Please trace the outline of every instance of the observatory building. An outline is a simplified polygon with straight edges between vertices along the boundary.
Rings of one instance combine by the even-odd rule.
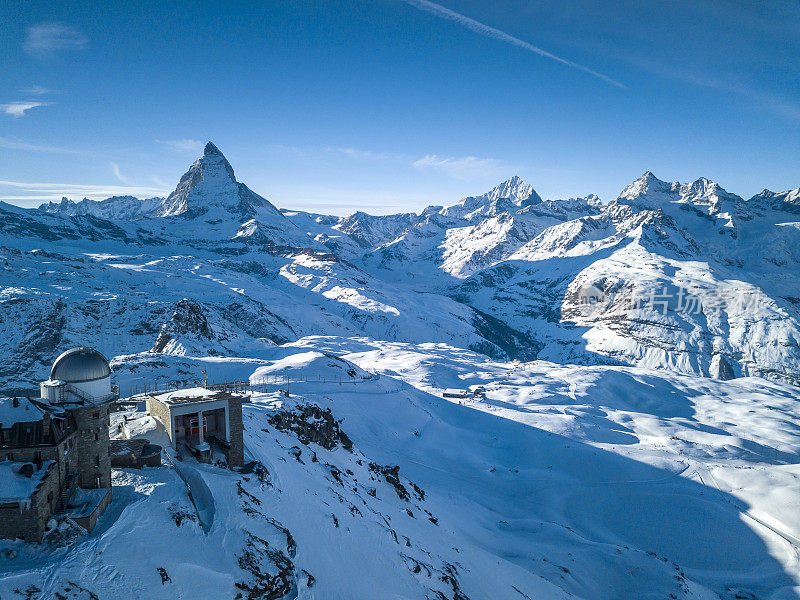
[[[49,379],[40,384],[40,398],[0,399],[0,538],[20,538],[30,541],[39,541],[43,537],[50,515],[63,512],[90,531],[111,499],[111,468],[109,452],[109,406],[119,396],[111,383],[111,371],[108,361],[99,351],[90,348],[80,347],[66,351],[57,358],[52,367]]]
[[[79,347],[67,351],[61,354],[54,363],[51,370],[50,378],[40,384],[41,397],[51,404],[62,404],[66,402],[101,404],[113,399],[111,380],[111,371],[108,361],[100,352],[91,348]]]

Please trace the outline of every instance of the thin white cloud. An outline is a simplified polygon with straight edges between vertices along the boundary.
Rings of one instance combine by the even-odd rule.
[[[142,197],[164,196],[170,192],[165,187],[110,185],[92,185],[61,183],[24,182],[8,180],[0,180],[0,199],[28,205],[35,201],[57,201],[66,196],[76,199],[88,198],[94,200],[101,200],[112,196],[127,195]]]
[[[635,66],[658,76],[690,84],[698,87],[702,87],[740,96],[774,113],[795,121],[800,121],[800,103],[795,100],[784,97],[765,89],[755,88],[745,85],[731,78],[723,78],[699,74],[679,68],[667,67],[656,64],[649,60],[629,58],[628,61]]]
[[[76,29],[64,23],[48,22],[31,26],[27,30],[23,48],[27,53],[37,58],[46,58],[60,51],[82,49],[88,42],[88,38]]]
[[[60,93],[60,91],[37,85],[32,85],[32,86],[18,90],[22,93],[34,95],[39,96],[56,94]]]
[[[274,144],[266,148],[271,152],[287,155],[292,155],[302,159],[314,160],[323,159],[333,155],[358,160],[381,161],[394,161],[407,163],[412,157],[400,154],[394,153],[367,150],[351,147],[327,146],[322,147],[312,146],[303,147],[279,144]]]
[[[169,184],[157,176],[152,176],[151,179],[157,186],[164,188],[168,188]]]
[[[87,152],[50,145],[36,144],[4,137],[0,137],[0,147],[15,150],[56,154],[83,155],[87,154]]]
[[[118,164],[114,162],[110,162],[110,166],[113,173],[116,178],[121,182],[128,185],[131,183],[129,179],[122,174]]]
[[[157,143],[164,145],[175,151],[194,154],[201,154],[204,149],[204,144],[202,141],[193,139],[178,139],[176,140],[156,140]]]
[[[330,153],[339,154],[349,157],[358,159],[377,160],[391,160],[401,158],[397,155],[383,152],[377,152],[349,147],[335,147],[330,146],[322,148],[323,150]]]
[[[420,170],[431,170],[440,172],[451,178],[463,180],[478,178],[500,176],[512,169],[500,160],[489,158],[481,158],[473,156],[459,157],[450,157],[435,155],[425,155],[412,163],[414,167]]]
[[[0,110],[6,114],[18,118],[24,116],[28,110],[35,108],[49,105],[51,103],[32,101],[16,101],[5,104],[0,104]]]
[[[416,8],[430,13],[442,18],[456,23],[478,34],[510,44],[577,70],[584,72],[622,89],[628,89],[624,84],[604,74],[598,72],[578,63],[560,57],[500,30],[470,18],[462,14],[428,0],[400,0]]]

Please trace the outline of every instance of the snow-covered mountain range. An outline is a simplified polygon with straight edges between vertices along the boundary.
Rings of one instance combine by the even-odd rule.
[[[145,437],[165,448],[162,468],[114,469],[112,502],[90,535],[53,527],[42,545],[0,540],[0,596],[19,599],[220,598],[471,600],[686,598],[697,600],[776,600],[800,597],[800,425],[796,388],[800,379],[800,190],[741,198],[702,178],[690,184],[666,183],[647,172],[607,204],[595,196],[546,201],[516,176],[479,196],[413,213],[377,216],[360,212],[344,217],[277,208],[243,184],[218,148],[210,143],[167,198],[49,203],[31,211],[0,202],[0,396],[34,388],[61,349],[92,344],[108,356],[122,396],[185,381],[251,381],[252,401],[243,407],[246,468],[242,473],[185,459],[177,471],[163,426],[132,402],[112,416],[112,437]],[[446,387],[463,391],[458,398],[444,396]],[[191,496],[181,476],[192,473]]]
[[[648,172],[625,188],[616,200],[603,204],[596,196],[544,201],[531,186],[515,176],[487,193],[415,213],[379,216],[359,212],[343,218],[277,208],[236,179],[232,166],[211,142],[166,199],[110,198],[102,202],[61,200],[31,211],[0,203],[0,274],[1,387],[28,387],[54,352],[79,342],[95,343],[113,354],[158,348],[172,352],[258,353],[261,348],[310,334],[363,335],[383,340],[455,343],[494,357],[524,360],[535,358],[585,364],[626,364],[724,378],[755,374],[798,384],[800,375],[800,190],[775,193],[766,190],[747,201],[702,178],[690,184],[666,183]],[[191,305],[208,327],[175,326],[175,315]],[[173,331],[170,344],[160,333]]]

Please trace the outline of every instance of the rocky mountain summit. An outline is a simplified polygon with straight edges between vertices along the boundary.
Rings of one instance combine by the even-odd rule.
[[[499,358],[597,364],[627,364],[721,378],[758,375],[800,384],[800,191],[763,192],[747,201],[704,178],[687,184],[662,182],[649,171],[626,187],[617,199],[604,204],[596,196],[548,201],[517,176],[483,194],[465,198],[447,207],[432,206],[419,213],[375,216],[360,212],[344,217],[278,209],[238,180],[223,153],[210,141],[167,199],[110,198],[101,202],[61,200],[30,211],[0,203],[0,304],[1,355],[8,357],[34,352],[31,362],[2,372],[1,387],[19,388],[39,379],[44,357],[75,342],[95,341],[110,354],[143,351],[257,356],[266,347],[311,334],[361,336],[390,341],[453,343]],[[58,318],[42,324],[41,314],[57,314]],[[33,350],[31,335],[42,338]]]

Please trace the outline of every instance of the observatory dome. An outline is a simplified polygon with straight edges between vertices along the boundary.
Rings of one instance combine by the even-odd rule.
[[[111,372],[108,360],[98,351],[87,347],[77,347],[62,353],[55,361],[51,370],[50,379],[63,381],[69,383],[85,383],[110,378]]]

